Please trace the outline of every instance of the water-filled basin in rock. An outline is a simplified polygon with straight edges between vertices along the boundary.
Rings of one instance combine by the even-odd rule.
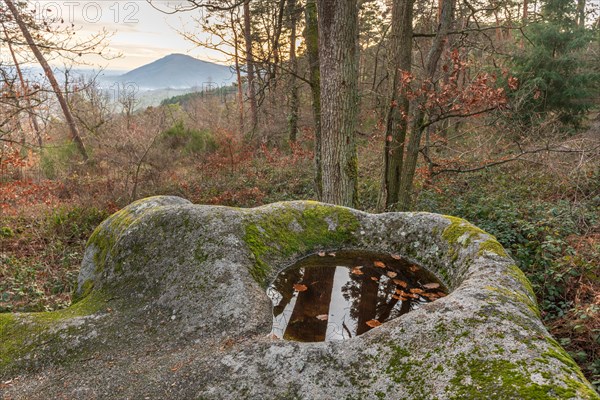
[[[398,255],[359,251],[339,251],[335,252],[320,252],[306,257],[280,272],[266,291],[273,304],[273,326],[271,334],[276,337],[294,341],[313,342],[350,339],[441,297],[446,296],[448,290],[433,274],[420,266],[409,262]]]

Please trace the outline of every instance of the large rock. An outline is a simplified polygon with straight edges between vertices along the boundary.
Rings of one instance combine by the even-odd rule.
[[[133,203],[104,221],[89,240],[78,281],[77,304],[54,313],[0,314],[0,391],[9,399],[87,398],[152,399],[361,399],[599,399],[574,362],[544,328],[529,282],[493,237],[461,219],[426,213],[393,213],[373,215],[346,208],[312,202],[279,203],[253,209],[193,205],[176,197],[155,197]],[[451,294],[355,338],[341,342],[301,343],[272,339],[269,335],[273,314],[264,289],[277,273],[300,257],[319,250],[358,249],[399,254],[435,273],[451,290]]]

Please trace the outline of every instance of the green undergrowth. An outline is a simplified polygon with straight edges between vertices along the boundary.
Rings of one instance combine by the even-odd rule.
[[[0,312],[13,311],[27,312],[48,311],[69,306],[70,296],[76,281],[86,242],[99,223],[108,216],[108,212],[95,207],[61,206],[48,211],[30,215],[7,216],[2,220],[4,234],[0,235]]]
[[[600,292],[600,275],[597,267],[600,260],[600,181],[592,179],[582,180],[577,188],[565,186],[543,171],[524,170],[515,165],[503,169],[484,170],[478,173],[459,176],[454,180],[441,184],[437,191],[424,190],[420,194],[417,209],[461,217],[498,239],[480,244],[481,252],[490,251],[504,256],[503,248],[514,259],[518,268],[525,273],[537,298],[543,320],[560,342],[577,361],[596,388],[600,388],[600,332],[597,325],[600,320],[600,309],[593,300]],[[464,233],[457,226],[452,232],[452,238],[460,238]],[[469,241],[470,236],[463,239]]]

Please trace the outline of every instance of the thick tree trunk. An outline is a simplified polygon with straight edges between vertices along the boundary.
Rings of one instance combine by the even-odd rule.
[[[306,268],[302,281],[309,289],[299,293],[296,302],[295,306],[284,334],[284,338],[291,340],[297,340],[309,342],[325,341],[327,331],[328,321],[315,318],[319,315],[328,315],[331,298],[333,284],[336,268]]]
[[[12,0],[7,0],[5,1],[21,31],[28,45],[43,69],[46,76],[56,96],[65,118],[70,131],[71,137],[80,153],[86,162],[88,159],[87,152],[76,125],[75,120],[61,91],[58,83],[51,68],[40,51],[35,42]]]
[[[318,26],[317,9],[315,0],[307,0],[305,8],[305,29],[303,33],[306,45],[306,49],[309,65],[309,70],[311,86],[312,106],[315,129],[314,159],[315,169],[315,190],[317,199],[322,200],[322,170],[321,151],[322,145],[321,122],[320,83],[320,68],[318,44]]]
[[[399,210],[409,210],[411,207],[411,198],[414,178],[423,129],[423,123],[425,115],[424,107],[426,100],[426,93],[417,98],[415,103],[413,119],[411,122],[410,135],[401,177],[398,206]],[[436,35],[432,42],[431,48],[426,59],[425,66],[425,74],[424,78],[429,81],[430,85],[434,78],[437,68],[452,21],[452,16],[454,8],[455,0],[442,0],[440,19]]]
[[[358,7],[356,0],[318,0],[319,52],[321,79],[322,179],[323,201],[344,206],[355,206],[357,193],[357,161],[355,135],[358,110]]]
[[[384,153],[384,172],[381,199],[385,210],[392,209],[398,201],[400,182],[404,153],[404,145],[408,123],[407,118],[409,110],[409,101],[406,90],[402,82],[403,74],[410,73],[412,58],[412,41],[413,29],[412,20],[414,0],[394,0],[392,12],[392,25],[390,39],[392,50],[392,56],[394,72],[391,88],[389,108],[386,127]]]
[[[243,5],[244,13],[244,35],[246,50],[247,78],[248,92],[248,98],[250,102],[251,124],[251,128],[250,137],[253,137],[258,124],[258,106],[256,94],[255,80],[254,61],[252,45],[253,47],[251,32],[250,1],[251,0],[246,0]]]
[[[298,88],[296,76],[298,68],[296,53],[296,39],[297,17],[297,0],[288,0],[288,9],[290,20],[290,46],[289,57],[291,74],[290,75],[290,107],[288,119],[289,125],[289,143],[295,143],[297,139],[298,126],[299,102]]]
[[[377,311],[379,287],[379,281],[375,282],[371,280],[371,277],[375,277],[379,278],[379,274],[378,271],[369,271],[361,280],[359,295],[356,300],[356,314],[357,326],[356,335],[361,335],[372,328],[366,323],[371,320],[377,319]]]

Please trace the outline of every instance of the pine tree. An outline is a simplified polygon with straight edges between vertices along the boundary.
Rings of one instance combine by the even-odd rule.
[[[531,124],[552,114],[557,115],[561,122],[577,126],[592,105],[598,92],[600,79],[600,73],[592,67],[599,62],[591,57],[589,47],[595,46],[593,32],[578,23],[577,3],[571,0],[544,0],[540,19],[525,29],[526,45],[519,54],[514,54],[512,74],[519,79],[519,89],[514,92],[515,116],[527,124]]]

